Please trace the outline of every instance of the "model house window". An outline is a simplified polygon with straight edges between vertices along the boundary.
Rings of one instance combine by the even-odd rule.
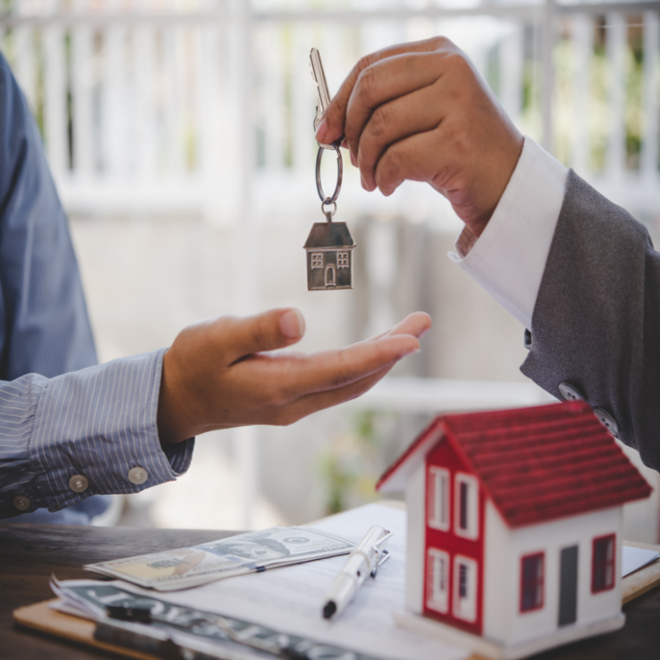
[[[454,530],[457,535],[470,539],[478,539],[479,531],[478,508],[478,482],[476,478],[470,475],[461,473],[457,473],[455,479],[455,492],[454,496],[455,508],[455,515]]]
[[[337,252],[337,264],[339,268],[349,268],[349,252]]]
[[[595,593],[608,590],[613,588],[615,583],[615,534],[594,539],[593,544],[592,569],[592,592]]]
[[[544,552],[523,557],[521,561],[521,581],[520,604],[520,612],[526,612],[541,609],[544,603]]]
[[[477,563],[471,559],[457,555],[454,560],[453,614],[456,617],[469,622],[475,622],[476,616],[477,569]]]
[[[448,591],[449,569],[449,556],[446,552],[433,548],[429,548],[427,559],[427,607],[441,613],[447,613],[448,609]]]
[[[442,468],[430,467],[428,475],[428,525],[433,528],[446,532],[449,528],[449,493],[450,475],[448,470]]]
[[[312,253],[311,258],[311,265],[312,269],[321,268],[323,267],[323,254],[321,253]]]

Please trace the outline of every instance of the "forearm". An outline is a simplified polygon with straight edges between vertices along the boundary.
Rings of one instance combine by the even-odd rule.
[[[598,413],[609,415],[621,440],[638,449],[645,463],[660,470],[660,419],[656,419],[654,395],[660,390],[660,352],[655,348],[660,331],[660,255],[653,250],[646,230],[621,208],[611,203],[573,173],[569,172],[528,139],[522,156],[501,201],[480,239],[470,241],[462,256],[451,257],[531,331],[526,334],[530,354],[522,366],[523,373],[557,398],[564,398],[559,386],[564,383],[585,398]],[[530,160],[530,146],[537,156]]]
[[[45,507],[53,511],[69,506],[93,494],[130,493],[173,479],[187,470],[192,454],[192,440],[164,450],[160,446],[156,422],[163,352],[159,351],[119,360],[49,379],[33,374],[0,385],[0,518]]]
[[[624,442],[638,449],[644,462],[655,469],[660,469],[660,410],[657,399],[660,388],[660,256],[653,248],[646,229],[621,208],[604,198],[571,171],[568,178],[566,195],[551,247],[533,314],[530,354],[522,366],[522,371],[549,392],[560,398],[559,384],[563,382],[573,385],[594,408],[600,408],[611,416],[617,428],[616,435]]]

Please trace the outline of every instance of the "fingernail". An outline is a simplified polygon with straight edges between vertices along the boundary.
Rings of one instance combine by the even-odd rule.
[[[351,162],[354,167],[357,167],[357,159],[351,150],[350,154],[350,158]]]
[[[408,352],[402,354],[400,358],[404,358],[409,356],[414,355],[420,352],[421,350],[421,348],[417,348],[413,349]]]
[[[368,190],[364,177],[361,174],[361,185],[364,190]]]
[[[328,130],[327,123],[324,118],[319,125],[316,132],[315,137],[318,142],[324,142]]]
[[[291,309],[283,314],[280,319],[280,327],[283,334],[286,338],[296,339],[303,336],[305,329],[305,322],[301,312],[296,309]]]
[[[419,340],[420,340],[426,336],[430,330],[431,329],[425,329],[418,335],[417,336]]]

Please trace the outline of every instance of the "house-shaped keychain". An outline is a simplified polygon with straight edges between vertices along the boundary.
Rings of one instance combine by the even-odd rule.
[[[329,221],[314,223],[304,246],[307,253],[307,268],[308,290],[348,289],[352,288],[352,252],[355,244],[346,223]]]

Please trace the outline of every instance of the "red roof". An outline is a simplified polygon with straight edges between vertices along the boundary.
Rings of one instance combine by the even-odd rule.
[[[517,527],[621,505],[650,495],[652,489],[584,402],[570,402],[520,409],[439,416],[384,474],[377,485],[378,490],[395,490],[443,437],[449,441],[477,476],[509,525]]]

